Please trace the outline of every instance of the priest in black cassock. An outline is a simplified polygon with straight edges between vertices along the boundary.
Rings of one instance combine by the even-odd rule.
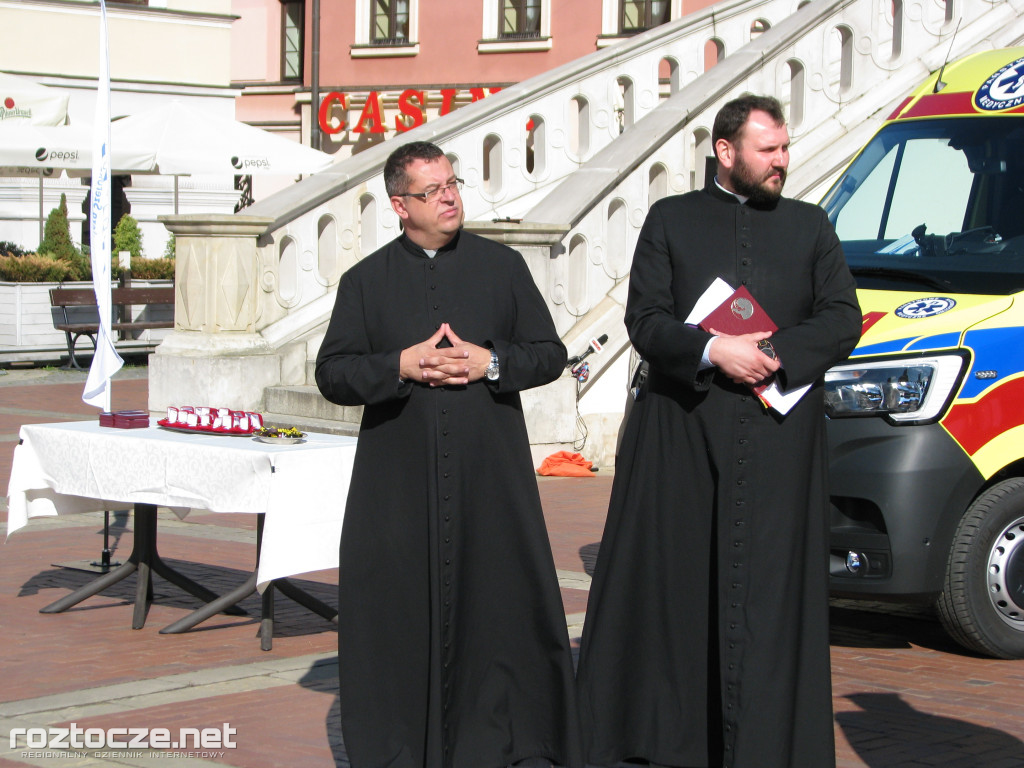
[[[526,759],[576,767],[581,753],[568,634],[518,392],[559,378],[567,356],[543,299],[522,257],[510,248],[463,231],[462,185],[442,151],[431,143],[417,142],[396,149],[385,165],[385,186],[405,233],[347,271],[340,280],[335,308],[315,365],[321,394],[336,404],[365,405],[342,531],[339,580],[339,661],[343,740],[353,768],[500,768]]]
[[[828,494],[822,379],[827,369],[850,354],[860,336],[861,316],[853,282],[834,231],[820,207],[780,197],[789,161],[789,138],[780,104],[771,97],[744,96],[727,104],[716,117],[712,139],[718,163],[717,180],[706,189],[660,200],[651,207],[634,253],[625,320],[632,344],[650,366],[626,425],[582,638],[578,683],[587,762],[607,767],[625,759],[665,766],[732,768],[827,768],[835,764],[831,696],[828,624]],[[717,277],[748,290],[779,328],[773,334],[716,335],[684,322],[699,297]],[[766,409],[749,388],[774,376],[786,390],[811,386],[787,415]]]

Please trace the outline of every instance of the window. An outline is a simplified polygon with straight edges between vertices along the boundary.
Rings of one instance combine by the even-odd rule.
[[[357,58],[369,58],[415,56],[419,53],[418,34],[418,10],[419,0],[355,0],[355,39],[351,49],[351,56]]]
[[[409,43],[410,18],[409,0],[372,0],[370,42],[375,45],[404,45]]]
[[[621,34],[632,34],[641,32],[667,22],[670,17],[670,0],[621,0],[619,28]]]
[[[1008,295],[1024,289],[1024,235],[1020,182],[1024,175],[1024,130],[1003,116],[897,121],[887,126],[867,145],[828,194],[823,204],[843,244],[843,250],[862,288],[892,287],[924,293],[940,284],[948,294],[965,293]]]
[[[281,80],[286,81],[301,81],[303,74],[303,62],[304,4],[301,0],[282,2],[282,13],[281,70]]]
[[[837,232],[842,240],[878,239],[890,241],[907,234],[924,221],[929,232],[945,234],[963,231],[974,177],[969,166],[967,155],[961,148],[954,148],[946,137],[911,136],[909,140],[893,146],[871,172],[843,210],[836,224]]]
[[[552,46],[551,33],[551,10],[552,0],[482,0],[482,36],[477,46],[478,54],[550,50]]]
[[[507,40],[533,39],[541,37],[541,0],[501,0],[502,9],[501,14],[501,23],[499,31],[499,38]]]
[[[601,0],[601,33],[596,41],[599,49],[616,43],[630,36],[683,17],[683,0]]]

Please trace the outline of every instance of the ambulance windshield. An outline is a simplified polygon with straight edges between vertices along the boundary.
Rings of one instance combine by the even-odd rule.
[[[866,147],[821,203],[835,226],[849,264],[861,288],[906,289],[914,285],[959,293],[1008,294],[1024,291],[1024,116],[998,116],[909,121],[888,125]]]

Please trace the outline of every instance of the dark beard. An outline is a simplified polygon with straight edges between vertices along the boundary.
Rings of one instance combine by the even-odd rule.
[[[734,171],[729,179],[736,193],[747,198],[755,205],[769,205],[775,203],[781,196],[787,174],[786,169],[779,169],[778,173],[782,183],[777,191],[765,186],[765,182],[770,176],[760,180],[754,180],[751,176],[748,166],[740,162],[735,166]]]

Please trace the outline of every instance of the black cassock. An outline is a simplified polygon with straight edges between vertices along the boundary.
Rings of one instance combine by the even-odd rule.
[[[663,199],[651,207],[635,251],[625,320],[631,341],[650,366],[648,380],[632,410],[625,431],[591,592],[581,650],[578,685],[588,762],[605,766],[630,757],[663,765],[741,768],[825,768],[834,764],[828,628],[827,471],[821,379],[828,368],[848,355],[859,337],[861,318],[853,282],[834,231],[819,207],[783,198],[775,205],[757,208],[716,189]],[[736,287],[744,284],[780,328],[771,340],[785,369],[780,374],[787,388],[814,383],[812,388],[784,419],[766,410],[746,387],[736,385],[714,369],[698,370],[709,335],[683,323],[699,297],[717,276]]]
[[[317,359],[316,380],[325,398],[339,404],[365,404],[341,539],[339,585],[339,669],[343,736],[353,768],[497,768],[527,757],[546,757],[561,765],[577,765],[580,751],[569,640],[518,392],[557,379],[567,357],[550,315],[522,257],[510,248],[462,231],[432,259],[403,235],[342,275],[332,318]],[[439,388],[399,381],[400,351],[428,339],[446,321],[462,340],[495,348],[501,365],[499,381]]]

